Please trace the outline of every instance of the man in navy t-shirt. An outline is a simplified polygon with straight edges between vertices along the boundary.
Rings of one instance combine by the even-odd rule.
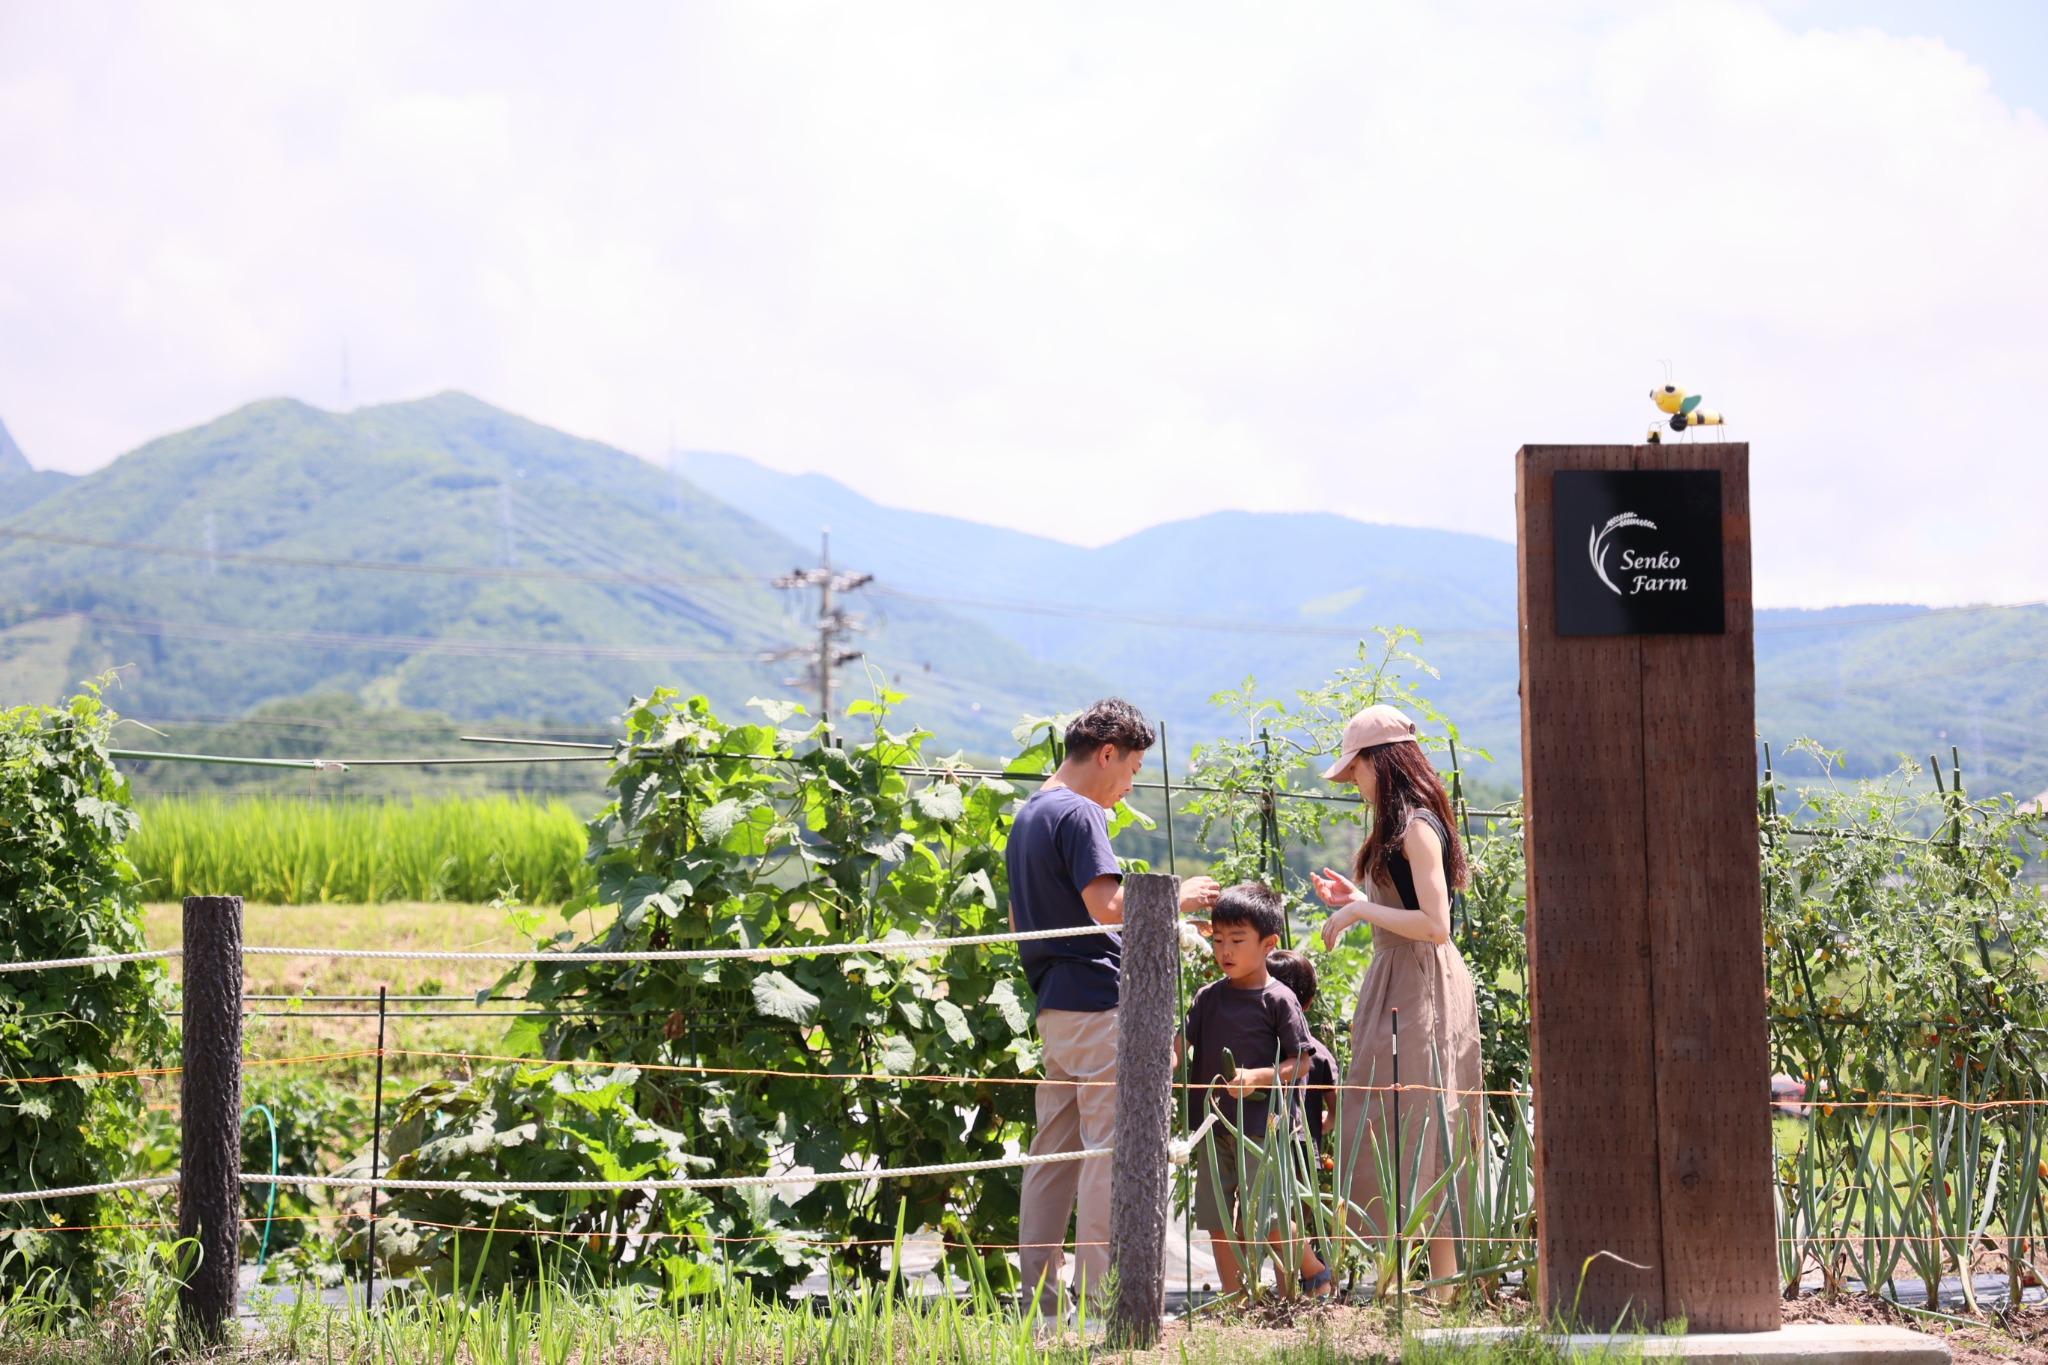
[[[1124,915],[1121,873],[1107,834],[1108,814],[1130,790],[1156,735],[1141,714],[1127,702],[1112,698],[1094,704],[1069,723],[1063,763],[1016,813],[1006,851],[1013,929],[1024,931],[1102,924],[1104,933],[1020,943],[1020,955],[1035,996],[1045,1078],[1036,1089],[1036,1128],[1030,1148],[1032,1155],[1108,1147],[1114,1142],[1115,1076],[1120,941],[1114,930]],[[1039,1289],[1041,1314],[1057,1314],[1066,1229],[1078,1202],[1075,1294],[1100,1285],[1108,1267],[1110,1162],[1098,1159],[1025,1167],[1020,1200],[1020,1263],[1026,1289]],[[1220,887],[1209,877],[1194,877],[1182,883],[1182,910],[1213,905]]]

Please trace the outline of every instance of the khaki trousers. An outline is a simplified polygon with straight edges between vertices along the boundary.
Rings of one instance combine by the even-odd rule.
[[[1037,1019],[1045,1078],[1035,1089],[1036,1128],[1029,1149],[1030,1155],[1108,1148],[1114,1141],[1115,1085],[1076,1082],[1115,1082],[1117,1012],[1040,1011]],[[1025,1167],[1020,1197],[1020,1266],[1026,1294],[1042,1285],[1039,1312],[1058,1312],[1067,1226],[1077,1204],[1075,1294],[1098,1292],[1107,1272],[1112,1161],[1097,1159]],[[1090,1301],[1090,1316],[1104,1309]]]

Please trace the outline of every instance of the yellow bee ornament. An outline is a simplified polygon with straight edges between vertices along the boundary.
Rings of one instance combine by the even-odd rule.
[[[1650,427],[1645,440],[1650,444],[1661,444],[1663,428],[1667,427],[1674,432],[1683,432],[1693,427],[1724,424],[1720,414],[1700,409],[1701,395],[1689,394],[1669,382],[1651,390],[1649,396],[1658,409],[1669,416],[1668,422],[1659,422]]]

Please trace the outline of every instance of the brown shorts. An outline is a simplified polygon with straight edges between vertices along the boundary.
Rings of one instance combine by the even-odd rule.
[[[1241,1143],[1234,1135],[1213,1128],[1191,1155],[1190,1166],[1195,1184],[1194,1208],[1197,1228],[1212,1234],[1240,1234],[1237,1216],[1240,1195],[1257,1189],[1263,1148]],[[1241,1190],[1239,1153],[1243,1154],[1242,1186]]]

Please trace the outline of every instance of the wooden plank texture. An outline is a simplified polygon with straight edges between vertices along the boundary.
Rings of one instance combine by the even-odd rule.
[[[1527,931],[1531,1001],[1540,1293],[1545,1308],[1605,1329],[1624,1316],[1654,1324],[1665,1317],[1660,1189],[1652,1041],[1651,948],[1643,847],[1644,764],[1640,642],[1636,637],[1559,637],[1555,628],[1552,477],[1558,469],[1630,469],[1635,457],[1631,447],[1527,447],[1517,458],[1524,779],[1528,865]],[[1603,1250],[1634,1264],[1603,1258],[1585,1264]]]
[[[1694,1331],[1758,1331],[1779,1325],[1768,1096],[1769,1061],[1756,800],[1754,669],[1747,444],[1711,442],[1636,448],[1638,469],[1717,469],[1721,472],[1725,634],[1641,636],[1645,842],[1655,1026],[1656,1102],[1667,1317],[1683,1317]]]

